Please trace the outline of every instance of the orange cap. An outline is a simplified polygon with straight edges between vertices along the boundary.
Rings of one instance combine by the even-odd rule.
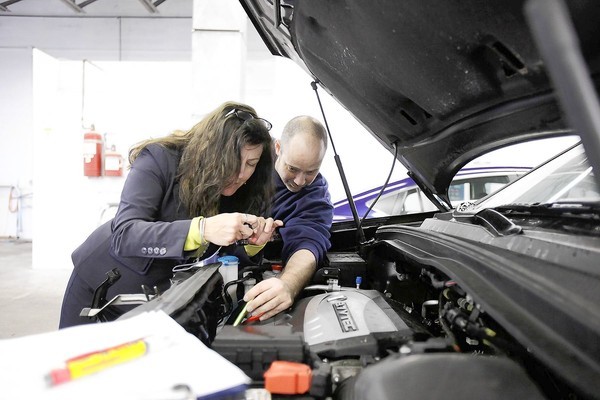
[[[269,368],[264,374],[265,382],[265,387],[270,393],[281,394],[302,394],[307,392],[310,388],[312,377],[312,372],[310,367],[306,364],[286,361],[274,361]]]
[[[272,264],[271,269],[273,270],[271,271],[277,272],[281,272],[283,268],[281,264]]]

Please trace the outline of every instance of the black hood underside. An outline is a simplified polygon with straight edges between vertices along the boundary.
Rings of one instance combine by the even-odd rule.
[[[265,42],[273,54],[291,58],[308,71],[390,151],[394,142],[399,148],[399,159],[421,185],[444,198],[451,180],[461,167],[481,154],[506,145],[536,138],[565,134],[568,130],[563,116],[551,87],[545,66],[537,50],[524,13],[525,0],[451,0],[447,1],[417,0],[338,1],[304,0],[300,1],[242,0],[242,4]],[[584,57],[594,77],[600,63],[600,2],[593,0],[570,0],[567,5]]]

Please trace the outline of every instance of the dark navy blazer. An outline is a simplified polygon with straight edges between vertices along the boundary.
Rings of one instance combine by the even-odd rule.
[[[141,293],[141,283],[152,287],[156,285],[163,290],[168,288],[173,266],[183,263],[193,254],[183,250],[191,220],[184,206],[180,203],[178,195],[179,187],[176,177],[180,156],[178,152],[156,145],[151,145],[142,151],[133,164],[125,182],[119,207],[114,219],[97,228],[72,255],[76,273],[92,288],[97,287],[106,277],[106,272],[116,267],[120,270],[122,277],[113,287],[109,296],[119,293]]]

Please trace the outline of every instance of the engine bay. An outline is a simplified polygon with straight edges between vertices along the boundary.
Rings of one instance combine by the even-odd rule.
[[[503,302],[497,297],[503,283],[474,263],[488,264],[496,271],[500,257],[482,259],[481,255],[454,247],[452,257],[429,243],[427,247],[419,247],[409,234],[418,228],[379,228],[377,235],[361,253],[348,251],[328,253],[326,261],[289,309],[268,320],[239,319],[245,302],[235,302],[230,294],[234,288],[234,298],[241,299],[249,284],[272,276],[271,267],[281,262],[264,258],[262,264],[240,268],[237,279],[224,284],[220,263],[209,264],[176,276],[170,289],[126,314],[122,318],[151,309],[163,309],[181,325],[215,351],[240,368],[252,381],[251,389],[267,391],[272,398],[348,399],[496,398],[579,398],[573,386],[558,377],[551,364],[536,356],[536,344],[521,337],[517,323],[503,319],[502,308],[490,306],[491,301]],[[499,283],[496,292],[491,282]],[[545,338],[538,336],[542,346]]]
[[[193,300],[174,306],[168,292],[133,311],[155,308],[160,300],[178,322],[214,350],[243,370],[253,381],[252,388],[268,388],[272,396],[294,396],[317,399],[398,399],[435,398],[442,395],[446,398],[463,398],[467,396],[478,398],[559,398],[571,391],[511,336],[466,292],[452,279],[434,268],[403,259],[389,243],[380,243],[370,248],[367,260],[354,253],[330,253],[326,266],[315,275],[315,282],[306,288],[291,308],[266,321],[244,321],[236,327],[233,323],[242,306],[226,305],[230,299],[218,273],[218,265],[203,269],[202,289],[193,295]],[[273,374],[272,369],[279,362],[305,366],[305,372],[299,373],[293,369]],[[249,275],[237,282],[241,291]],[[268,263],[253,271],[260,274]],[[182,288],[174,285],[172,291],[182,292]],[[211,318],[215,313],[222,318]]]

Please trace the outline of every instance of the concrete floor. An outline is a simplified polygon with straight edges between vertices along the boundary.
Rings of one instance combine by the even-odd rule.
[[[62,299],[66,285],[71,273],[71,269],[32,269],[32,242],[19,240],[0,239],[0,339],[13,338],[32,334],[49,332],[57,329]]]

